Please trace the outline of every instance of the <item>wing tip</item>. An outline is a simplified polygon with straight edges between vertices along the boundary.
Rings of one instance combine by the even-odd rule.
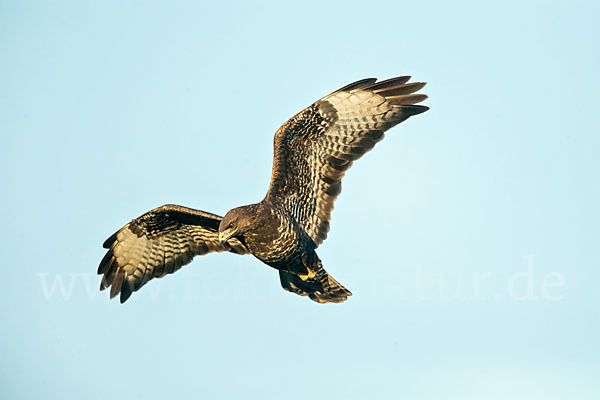
[[[124,281],[121,291],[120,296],[120,303],[122,304],[126,302],[130,297],[134,290],[133,286],[133,282],[129,279],[127,277]]]
[[[117,236],[120,231],[120,230],[113,234],[103,242],[102,246],[106,249],[109,249],[116,240]]]
[[[334,92],[332,93],[338,93],[344,91],[348,91],[361,88],[368,87],[374,84],[377,80],[377,78],[366,78],[351,83],[340,88]]]
[[[410,117],[411,116],[417,115],[427,111],[431,108],[430,107],[422,105],[404,105],[406,106],[402,106],[402,110],[408,112]]]

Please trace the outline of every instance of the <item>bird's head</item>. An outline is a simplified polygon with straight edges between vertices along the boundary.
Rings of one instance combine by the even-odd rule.
[[[218,239],[220,244],[227,242],[230,238],[239,237],[252,230],[256,229],[256,205],[252,205],[248,206],[244,206],[232,209],[224,216],[220,223],[218,231]]]

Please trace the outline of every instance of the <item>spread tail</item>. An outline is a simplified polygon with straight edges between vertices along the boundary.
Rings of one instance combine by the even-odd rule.
[[[327,273],[322,266],[321,262],[315,254],[315,262],[310,263],[307,275],[301,275],[281,270],[279,271],[281,284],[284,289],[302,296],[307,296],[312,300],[319,303],[328,303],[326,302],[339,303],[345,301],[352,293],[335,280],[332,276]]]

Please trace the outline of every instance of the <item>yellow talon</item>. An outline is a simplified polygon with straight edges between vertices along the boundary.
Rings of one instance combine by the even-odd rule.
[[[316,275],[317,274],[313,271],[309,269],[307,269],[308,273],[303,275],[299,274],[298,276],[302,281],[306,281],[315,277]]]

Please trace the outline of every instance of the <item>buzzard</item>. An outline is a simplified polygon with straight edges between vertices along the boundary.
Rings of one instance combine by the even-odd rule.
[[[223,217],[206,212],[175,205],[165,205],[152,210],[130,222],[106,240],[103,245],[108,251],[100,263],[97,274],[103,275],[100,290],[111,287],[110,298],[120,295],[121,304],[149,281],[173,273],[193,260],[194,256],[226,251],[238,254],[252,254],[262,262],[279,271],[281,285],[284,289],[320,303],[345,301],[351,293],[326,272],[315,250],[326,239],[335,199],[341,193],[341,180],[352,164],[384,138],[384,132],[410,117],[427,111],[428,107],[416,104],[426,99],[427,95],[415,93],[426,85],[421,82],[408,83],[410,77],[402,76],[378,82],[375,78],[364,79],[350,84],[317,101],[297,114],[280,127],[274,138],[274,159],[270,186],[264,199],[257,203],[232,209]]]

